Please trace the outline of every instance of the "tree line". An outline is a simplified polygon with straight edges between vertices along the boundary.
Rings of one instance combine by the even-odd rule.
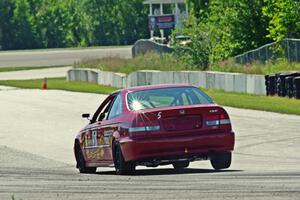
[[[148,37],[147,18],[148,13],[147,7],[142,4],[143,0],[50,0],[0,0],[0,49],[22,49],[45,48],[74,47],[81,47],[99,45],[125,45],[134,43],[137,39]]]
[[[225,59],[274,41],[279,41],[285,38],[300,38],[300,0],[189,0],[192,12],[185,29],[180,31],[184,34],[189,36],[191,40],[186,51],[181,55],[186,59],[199,66],[207,66],[209,63]]]
[[[149,37],[148,22],[148,6],[143,5],[143,0],[0,0],[0,43],[1,49],[22,49],[45,48],[74,47],[81,47],[101,45],[120,45],[133,44],[136,40]],[[286,38],[300,38],[300,0],[187,0],[190,8],[190,16],[184,29],[175,32],[188,36],[192,42],[185,46],[180,56],[197,66],[206,66],[212,62],[225,59],[252,49],[273,41],[277,41]]]

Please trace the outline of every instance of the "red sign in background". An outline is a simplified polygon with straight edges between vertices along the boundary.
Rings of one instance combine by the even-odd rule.
[[[173,29],[175,26],[175,16],[173,15],[163,15],[161,16],[149,16],[149,28],[150,30],[161,29]]]

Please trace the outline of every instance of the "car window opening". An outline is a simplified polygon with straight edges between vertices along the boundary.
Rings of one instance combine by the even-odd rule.
[[[155,89],[140,91],[132,92],[128,93],[127,98],[128,108],[135,111],[139,110],[155,108],[168,107],[188,105],[205,104],[209,104],[213,103],[212,99],[199,89],[194,87],[177,87],[175,88],[169,88]]]

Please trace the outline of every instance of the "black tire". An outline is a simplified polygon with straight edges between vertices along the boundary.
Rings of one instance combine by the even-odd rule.
[[[211,164],[214,169],[217,170],[229,168],[231,164],[232,154],[231,152],[217,152],[219,153],[215,153],[212,157],[210,161],[211,161]]]
[[[86,163],[81,149],[79,144],[77,142],[76,144],[75,151],[77,164],[77,168],[78,168],[80,173],[95,173],[97,169],[96,167],[86,167]]]
[[[176,162],[172,163],[172,164],[174,168],[174,169],[179,170],[183,169],[188,167],[190,163],[189,161],[180,161]]]
[[[114,164],[117,176],[118,175],[129,175],[134,174],[136,165],[135,164],[135,163],[131,161],[127,162],[124,159],[121,149],[120,144],[118,142],[114,142],[113,144],[114,154]]]

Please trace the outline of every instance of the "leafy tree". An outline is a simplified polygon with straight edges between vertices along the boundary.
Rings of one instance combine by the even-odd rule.
[[[61,0],[50,0],[42,2],[37,13],[38,28],[39,27],[44,46],[49,48],[60,47],[65,47],[70,45],[72,39],[69,34],[70,30],[69,29],[70,16],[68,14],[68,4],[69,0],[65,1]]]
[[[172,41],[174,41],[174,55],[190,65],[191,66],[196,66],[192,70],[198,69],[205,70],[209,65],[209,58],[212,48],[212,40],[210,32],[211,31],[208,27],[199,25],[196,18],[192,17],[188,20],[188,24],[189,28],[184,29],[175,31],[172,36]],[[176,39],[176,36],[181,34],[187,36],[189,38],[186,44],[182,45],[181,41]]]
[[[144,1],[138,0],[133,0],[129,1],[125,0],[118,0],[118,1],[115,6],[116,14],[117,12],[116,23],[117,28],[118,26],[120,38],[119,44],[130,44],[134,43],[138,39],[147,37],[148,27],[148,16],[147,18],[148,14],[146,7],[141,3]]]
[[[0,42],[1,48],[6,49],[41,48],[70,47],[79,46],[106,45],[133,44],[137,39],[148,37],[147,18],[147,7],[142,4],[143,0],[66,0],[0,0]]]
[[[0,0],[0,48],[5,49],[68,47],[100,45],[113,45],[132,44],[140,38],[148,38],[147,6],[143,5],[143,0],[44,0]],[[300,37],[300,0],[294,0],[195,0],[188,0],[191,11],[191,15],[185,26],[187,27],[180,32],[190,37],[191,42],[183,47],[182,57],[197,66],[207,66],[209,62],[218,61],[257,47],[272,41],[278,41],[288,37]],[[181,47],[176,49],[180,51]]]
[[[300,36],[300,4],[299,0],[264,0],[265,4],[266,4],[263,9],[263,15],[269,18],[270,19],[267,30],[269,31],[268,37],[272,39],[272,40],[279,41],[287,37],[292,38],[299,38]]]
[[[223,59],[239,54],[243,52],[257,47],[264,44],[268,41],[265,36],[267,34],[266,29],[266,20],[262,16],[262,9],[263,5],[260,0],[242,0],[238,1],[232,0],[225,1],[215,0],[210,6],[210,13],[207,24],[213,27],[214,32],[215,36],[215,45],[213,49],[212,56],[212,61]]]
[[[262,14],[262,10],[264,3],[259,0],[239,0],[241,1],[229,0],[225,1],[221,0],[208,0],[210,1],[191,0],[192,5],[199,5],[193,7],[192,15],[188,21],[187,27],[184,31],[191,39],[191,43],[195,43],[191,48],[197,51],[200,50],[207,52],[201,55],[209,58],[202,58],[202,60],[209,60],[211,63],[219,60],[225,59],[251,49],[264,44],[269,41],[266,37],[267,20]],[[196,39],[195,34],[200,36],[200,40]],[[196,18],[196,20],[191,20],[191,18]],[[198,62],[194,57],[194,62]],[[207,49],[203,49],[202,47],[207,47]]]
[[[69,42],[71,46],[85,46],[92,45],[93,35],[93,27],[91,23],[92,21],[91,16],[88,15],[88,12],[86,12],[82,9],[85,5],[85,1],[79,0],[69,0],[67,5],[69,18],[70,21],[68,22],[69,30],[67,37],[67,38],[71,41]]]
[[[124,0],[91,0],[86,2],[84,10],[85,9],[92,19],[92,24],[94,27],[94,43],[98,45],[112,45],[127,44],[131,44],[140,38],[146,37],[148,32],[147,23],[147,15],[145,6],[142,4],[143,0],[134,0],[130,1]]]
[[[1,0],[0,3],[0,45],[2,49],[12,49],[13,47],[12,41],[13,39],[13,32],[12,28],[11,21],[13,15],[13,11],[15,7],[14,1],[12,0]]]
[[[13,32],[13,38],[12,42],[14,46],[15,49],[19,49],[34,48],[40,47],[38,36],[36,31],[34,14],[32,12],[29,2],[26,0],[15,0],[15,8],[13,11],[13,15],[11,21],[12,28]]]
[[[189,0],[188,2],[191,9],[193,15],[197,17],[199,19],[204,19],[208,17],[208,12],[209,4],[210,0]]]

